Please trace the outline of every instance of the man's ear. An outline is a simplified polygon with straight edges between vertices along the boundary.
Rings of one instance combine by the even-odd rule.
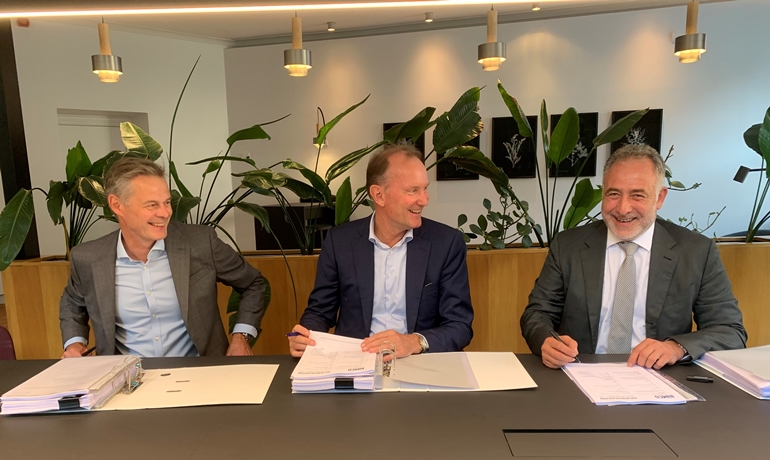
[[[664,186],[660,191],[657,198],[656,209],[659,210],[662,206],[666,197],[668,192],[668,188]]]
[[[374,184],[369,187],[369,193],[370,197],[375,204],[379,206],[384,206],[385,199],[384,194],[384,188],[380,185]]]
[[[119,197],[113,194],[109,194],[107,198],[109,207],[116,216],[121,217],[123,216],[123,208],[124,204],[121,201]]]

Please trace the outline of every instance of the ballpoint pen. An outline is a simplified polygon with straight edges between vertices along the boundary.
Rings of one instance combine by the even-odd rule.
[[[553,330],[550,331],[551,336],[561,343],[568,346],[561,338],[558,333],[557,333]],[[582,363],[581,362],[577,356],[575,356],[575,362],[580,363]]]
[[[81,352],[81,356],[86,356],[90,354],[94,351],[96,347],[94,346],[89,348],[82,353]]]
[[[294,331],[286,334],[286,337],[293,337],[299,336],[303,335],[299,332]]]

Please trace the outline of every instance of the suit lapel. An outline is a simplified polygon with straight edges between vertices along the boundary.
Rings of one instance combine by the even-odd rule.
[[[676,242],[664,227],[656,222],[651,250],[646,305],[646,338],[657,338],[657,323],[666,295],[668,291],[679,256],[679,251],[675,248]]]
[[[429,259],[431,244],[429,241],[421,237],[421,227],[413,230],[413,239],[407,245],[406,275],[405,288],[406,314],[408,333],[414,333],[419,311],[419,306]]]
[[[116,230],[113,237],[105,239],[103,244],[98,250],[96,260],[91,267],[96,297],[102,325],[107,341],[106,348],[110,350],[115,349],[115,319],[117,307],[116,302],[116,289],[115,278],[117,251],[117,245],[119,234]]]
[[[585,241],[586,246],[581,252],[581,257],[583,274],[586,305],[586,310],[588,314],[588,322],[590,327],[592,350],[596,349],[598,337],[598,330],[601,312],[606,245],[607,239],[607,227],[602,223],[596,229]]]
[[[170,223],[167,238],[164,240],[165,244],[165,248],[169,262],[177,298],[185,325],[187,326],[188,332],[192,330],[188,322],[189,281],[190,267],[190,243],[186,236],[172,223]]]
[[[374,245],[368,240],[369,232],[369,222],[372,217],[366,220],[366,225],[361,225],[358,236],[352,243],[352,254],[356,254],[353,258],[354,263],[356,280],[359,288],[359,292],[366,336],[368,336],[371,328],[373,309],[374,281]]]

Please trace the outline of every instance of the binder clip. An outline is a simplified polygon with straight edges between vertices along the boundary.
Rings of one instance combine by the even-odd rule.
[[[95,383],[89,390],[95,394],[104,392],[108,392],[108,396],[104,398],[94,407],[99,409],[110,400],[119,392],[129,394],[136,390],[142,383],[142,379],[144,375],[140,357],[134,356],[127,356],[123,362],[119,365],[114,366],[110,373]]]
[[[375,362],[374,383],[374,388],[378,390],[383,388],[384,377],[389,377],[395,372],[396,356],[396,345],[389,341],[385,341],[380,344]]]

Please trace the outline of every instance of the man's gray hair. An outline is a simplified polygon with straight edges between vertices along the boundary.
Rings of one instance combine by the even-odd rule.
[[[122,199],[126,198],[125,194],[129,183],[136,177],[143,176],[159,177],[165,179],[164,167],[146,158],[129,157],[125,157],[116,161],[108,170],[104,177],[104,183],[106,195],[115,195]]]
[[[375,153],[371,156],[367,167],[366,176],[366,190],[369,191],[371,186],[375,184],[381,185],[387,172],[389,165],[389,158],[395,154],[402,153],[409,157],[417,158],[424,163],[424,154],[417,148],[410,144],[386,144],[381,151]]]
[[[647,159],[652,162],[658,179],[658,190],[661,190],[665,185],[665,175],[666,169],[665,164],[660,154],[653,148],[644,144],[629,144],[620,148],[610,155],[604,166],[603,172],[606,176],[607,172],[614,164],[628,160],[637,159]]]

